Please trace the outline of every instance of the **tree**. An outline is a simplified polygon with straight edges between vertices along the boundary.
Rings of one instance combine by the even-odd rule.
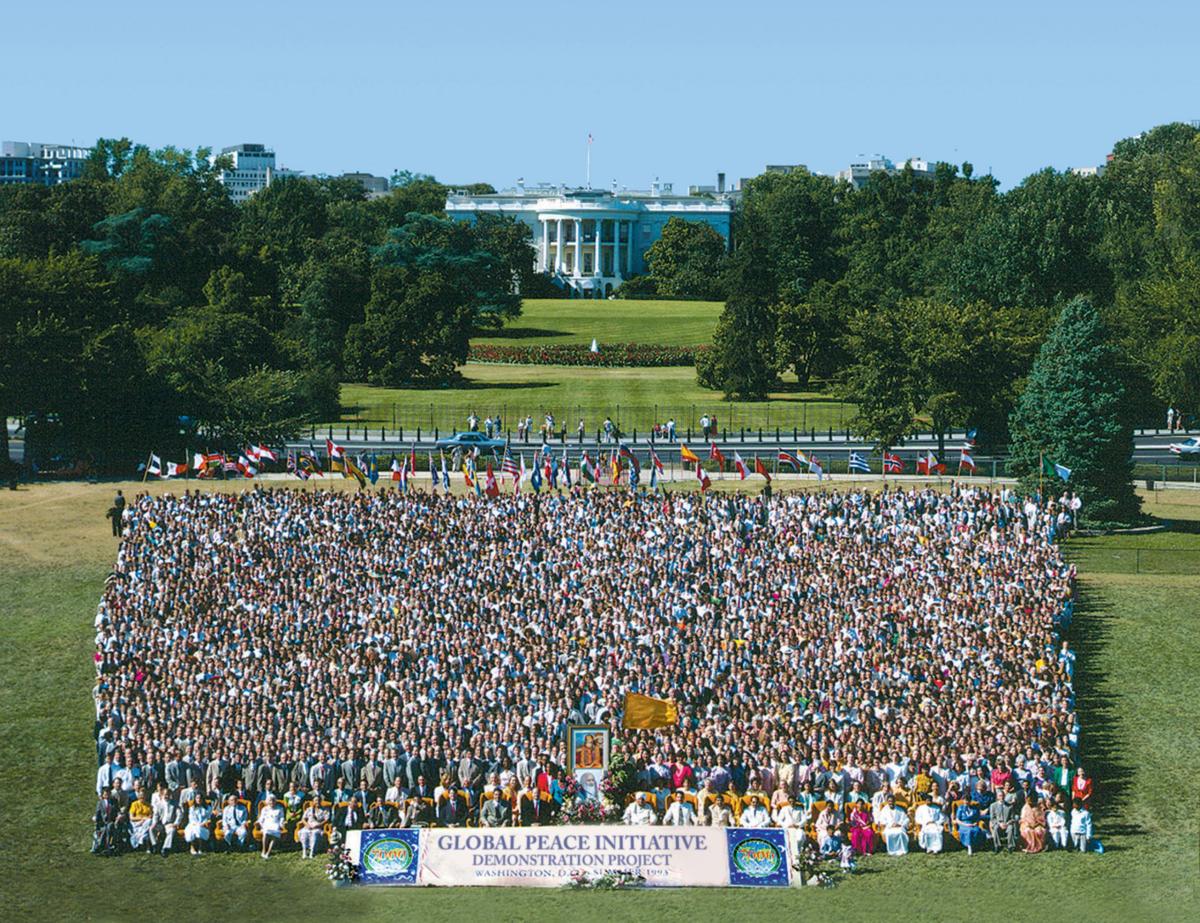
[[[840,288],[820,279],[810,290],[807,298],[798,303],[781,303],[774,306],[776,321],[775,352],[778,370],[782,373],[790,370],[794,372],[801,387],[805,386],[813,376],[829,378],[843,366],[845,354],[841,344],[846,330],[846,309],[840,298]]]
[[[753,238],[735,250],[728,278],[730,295],[716,326],[711,348],[698,354],[696,362],[698,381],[704,387],[721,391],[728,400],[764,400],[777,377],[774,358],[775,324],[770,302],[772,287],[767,268],[765,249],[758,239]]]
[[[663,228],[660,238],[647,249],[645,256],[649,278],[653,281],[657,295],[712,300],[722,297],[721,276],[727,245],[721,234],[707,224],[671,217]]]
[[[907,312],[899,303],[884,304],[874,311],[859,309],[851,316],[845,346],[852,360],[846,371],[841,393],[856,403],[858,410],[850,425],[855,432],[885,449],[899,444],[912,432],[913,424],[925,401],[926,391],[907,348],[908,320]]]
[[[1130,524],[1138,518],[1140,502],[1132,487],[1132,435],[1119,354],[1091,301],[1078,296],[1063,308],[1039,353],[1011,421],[1013,438],[1009,468],[1030,491],[1041,482],[1043,459],[1071,469],[1069,485],[1083,500],[1081,520],[1099,526]]]

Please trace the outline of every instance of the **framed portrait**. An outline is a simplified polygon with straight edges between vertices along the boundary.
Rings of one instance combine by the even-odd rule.
[[[595,773],[601,778],[606,772],[610,757],[611,737],[608,727],[601,725],[567,725],[567,770],[576,777],[581,770]]]

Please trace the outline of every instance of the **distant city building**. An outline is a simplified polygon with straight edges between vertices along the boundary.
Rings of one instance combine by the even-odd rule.
[[[222,170],[218,177],[235,203],[241,203],[256,192],[270,185],[273,180],[289,176],[300,176],[300,172],[276,167],[276,153],[266,148],[264,144],[244,143],[221,149],[221,155],[229,158],[232,163],[231,169]]]
[[[906,165],[910,167],[916,175],[932,178],[936,166],[923,159],[914,157],[897,165],[888,158],[881,155],[875,155],[870,157],[864,157],[856,162],[852,162],[848,168],[837,173],[836,178],[850,183],[856,188],[862,188],[869,180],[872,173],[881,172],[893,175],[902,171]]]
[[[376,176],[372,174],[359,172],[343,173],[340,179],[352,179],[358,181],[363,187],[368,199],[378,198],[385,195],[389,192],[390,184],[389,178]]]
[[[471,221],[479,214],[509,215],[531,226],[536,266],[578,297],[605,297],[625,279],[645,271],[644,252],[658,240],[666,223],[675,217],[707,224],[729,241],[732,195],[725,192],[723,173],[713,191],[695,195],[674,195],[672,184],[655,182],[649,191],[618,190],[615,183],[610,190],[572,189],[545,184],[527,188],[521,180],[516,188],[489,195],[472,195],[456,191],[447,197],[446,212],[453,219]]]
[[[0,184],[29,184],[54,185],[82,176],[84,164],[91,152],[90,148],[69,145],[35,142],[1,141],[0,146]]]

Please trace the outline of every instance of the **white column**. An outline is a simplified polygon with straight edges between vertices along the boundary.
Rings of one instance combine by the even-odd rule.
[[[623,222],[614,218],[614,237],[612,249],[614,275],[619,280],[623,278],[620,262],[620,229]]]
[[[548,263],[549,257],[549,247],[548,234],[549,224],[548,220],[543,218],[541,221],[542,230],[541,255],[539,271],[544,272],[548,271],[549,267]]]
[[[627,255],[627,270],[632,276],[634,272],[633,257],[633,244],[634,238],[635,222],[631,220],[628,224]]]
[[[601,245],[602,219],[598,217],[594,221],[595,236],[594,243],[594,272],[598,277],[602,274],[601,251]]]
[[[561,217],[556,219],[556,243],[555,272],[559,274],[563,273],[563,222]]]
[[[574,262],[573,275],[577,278],[581,276],[582,270],[582,256],[583,234],[582,230],[583,224],[581,218],[574,218],[575,239]]]

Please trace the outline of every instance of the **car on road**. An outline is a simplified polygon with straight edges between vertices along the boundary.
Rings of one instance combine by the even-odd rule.
[[[1180,443],[1172,443],[1169,447],[1170,451],[1174,454],[1182,456],[1200,456],[1200,437],[1191,437]]]
[[[458,432],[452,436],[437,440],[436,445],[438,449],[450,449],[459,448],[465,450],[475,448],[481,451],[499,450],[504,448],[507,440],[490,438],[483,433],[475,431]]]

